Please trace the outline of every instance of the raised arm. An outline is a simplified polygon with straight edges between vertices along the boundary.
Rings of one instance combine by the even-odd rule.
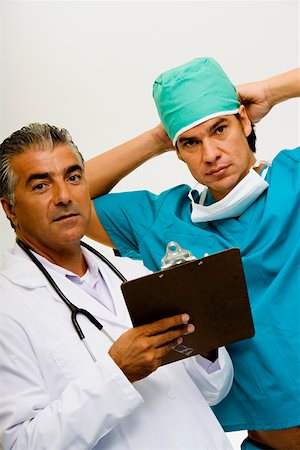
[[[90,188],[90,194],[92,199],[107,193],[124,177],[149,159],[174,148],[166,132],[161,124],[147,131],[133,139],[91,159],[86,164],[85,174]],[[114,244],[105,230],[96,213],[93,202],[92,201],[91,216],[89,226],[86,232],[87,236],[105,245],[115,248]]]
[[[86,163],[86,175],[90,189],[91,199],[109,192],[121,179],[148,160],[166,151],[173,149],[172,143],[169,138],[162,125],[159,125],[147,131],[133,139],[93,158]]]
[[[281,102],[292,98],[300,96],[300,69],[296,68],[287,72],[283,73],[261,81],[241,85],[237,86],[237,90],[241,103],[245,105],[248,116],[253,123],[257,123],[269,112],[272,107]]]

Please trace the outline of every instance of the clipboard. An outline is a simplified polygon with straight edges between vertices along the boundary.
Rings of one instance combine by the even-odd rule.
[[[188,313],[190,317],[190,323],[194,323],[196,330],[190,335],[184,336],[184,342],[172,350],[163,361],[164,364],[198,354],[205,354],[222,346],[253,337],[254,333],[254,328],[240,252],[239,248],[232,248],[227,250],[174,266],[143,277],[122,283],[121,288],[134,326],[138,326],[177,314]]]

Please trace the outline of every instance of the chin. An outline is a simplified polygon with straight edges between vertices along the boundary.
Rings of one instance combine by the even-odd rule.
[[[226,196],[235,186],[237,184],[233,183],[224,183],[222,184],[216,184],[215,186],[211,186],[210,189],[216,193],[218,195]]]
[[[57,241],[58,242],[63,245],[74,244],[79,243],[82,238],[84,235],[84,233],[80,232],[76,233],[68,233],[61,235]]]

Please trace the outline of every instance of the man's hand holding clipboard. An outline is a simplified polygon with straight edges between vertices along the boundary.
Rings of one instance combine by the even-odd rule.
[[[160,319],[183,313],[188,313],[190,317],[190,323],[194,324],[196,329],[193,333],[184,337],[183,343],[170,352],[163,362],[166,363],[197,354],[207,354],[211,351],[228,344],[254,336],[254,329],[239,248],[233,248],[224,251],[177,265],[134,280],[124,282],[121,287],[134,326],[138,326],[153,322]]]

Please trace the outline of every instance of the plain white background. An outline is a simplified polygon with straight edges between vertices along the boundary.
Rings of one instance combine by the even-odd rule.
[[[22,126],[35,121],[51,123],[69,129],[86,160],[152,127],[159,121],[152,98],[152,82],[161,72],[198,56],[212,56],[219,61],[231,79],[236,84],[265,78],[299,66],[299,1],[217,1],[109,1],[0,1],[0,141]],[[258,137],[258,157],[271,160],[281,148],[293,148],[299,143],[299,101],[291,100],[275,107],[256,128]],[[179,183],[194,184],[183,163],[171,152],[147,163],[122,181],[114,190],[148,189],[157,192]],[[0,252],[13,244],[14,234],[2,213],[0,219]],[[237,449],[244,433],[230,433],[230,438]],[[100,247],[105,253],[110,254],[110,250]]]

